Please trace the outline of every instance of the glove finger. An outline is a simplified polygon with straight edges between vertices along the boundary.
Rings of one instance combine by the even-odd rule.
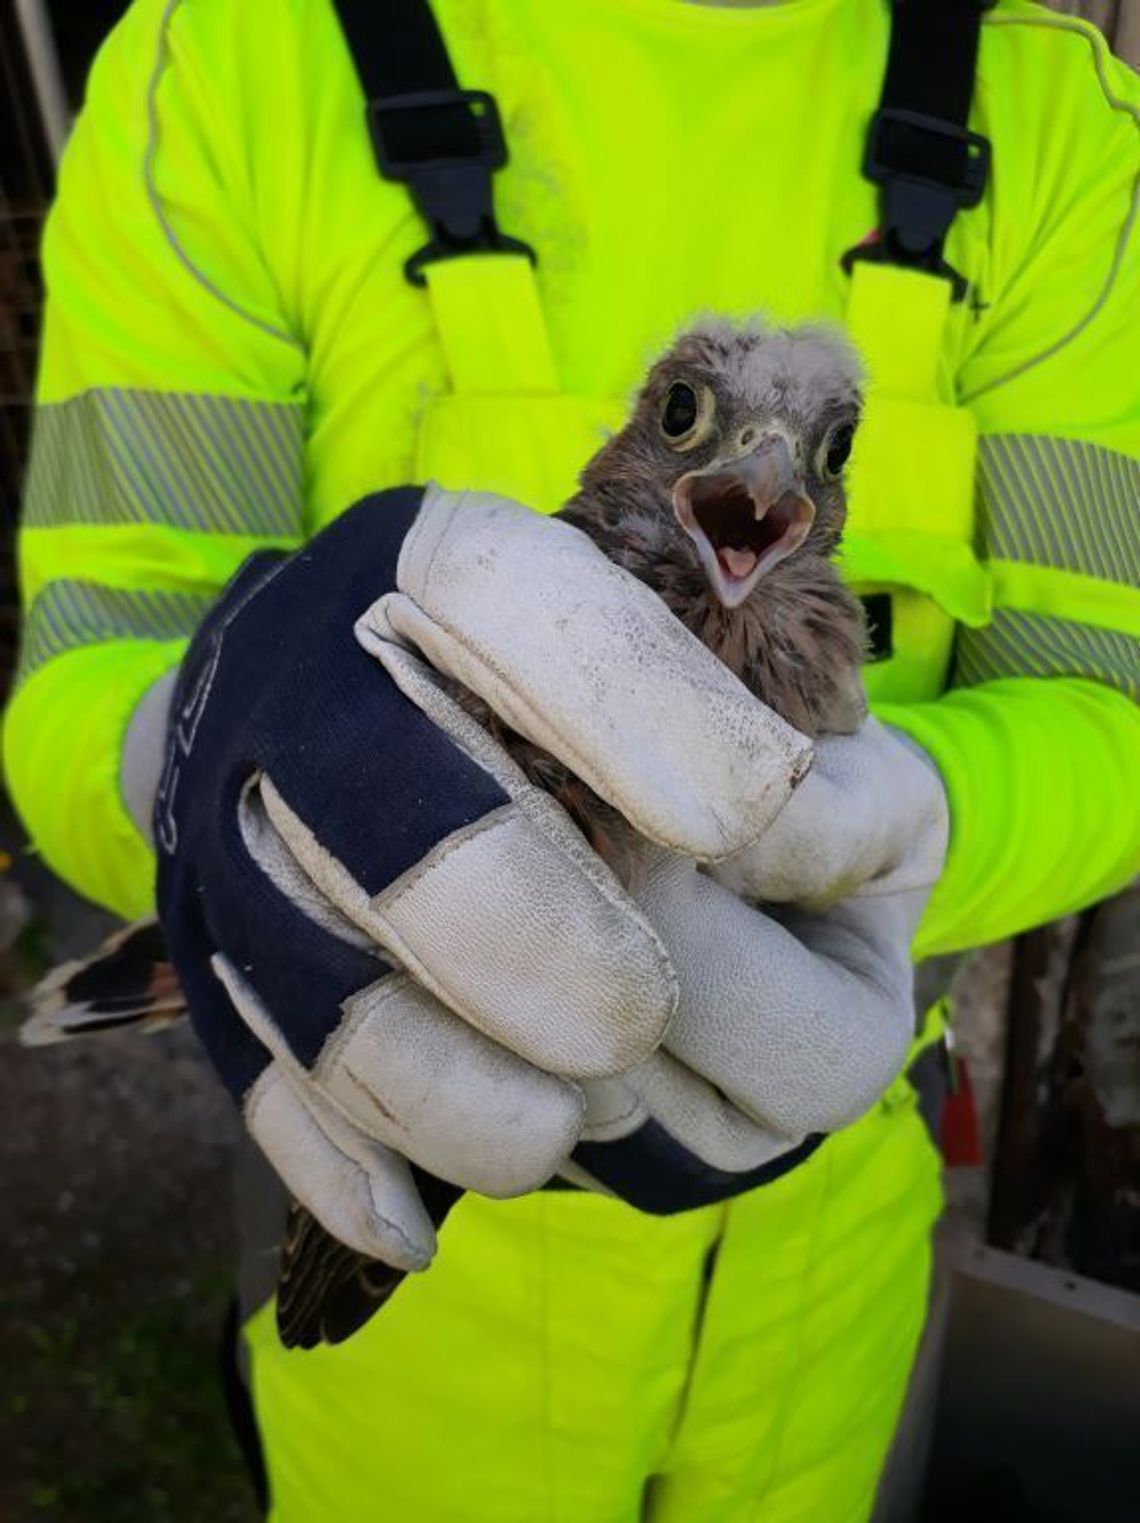
[[[453,494],[432,485],[403,544],[396,573],[399,592],[379,600],[358,622],[359,642],[382,662],[404,640],[418,648],[434,666],[479,694],[510,727],[556,756],[647,837],[706,861],[724,856],[758,835],[770,823],[809,762],[811,743],[756,700],[649,588],[607,559],[585,534],[491,494]],[[388,666],[397,682],[403,682],[399,668]]]
[[[240,1015],[216,969],[224,961],[212,953],[210,937],[199,917],[187,914],[170,927],[169,938],[196,1031],[216,1068],[240,1106],[247,1127],[285,1184],[335,1237],[365,1253],[404,1269],[423,1268],[434,1253],[434,1230],[415,1190],[407,1163],[379,1144],[370,1142],[328,1106],[323,1108],[320,1121],[286,1080],[282,1067]]]
[[[373,942],[318,893],[261,807],[259,790],[248,787],[237,814],[241,850],[233,852],[233,870],[220,890],[221,952],[214,962],[242,1019],[227,1024],[252,1031],[299,1085],[315,1085],[364,1133],[390,1145],[423,1168],[459,1186],[495,1196],[517,1195],[545,1183],[569,1152],[579,1133],[583,1101],[574,1084],[536,1067],[468,1024],[404,975],[388,975]],[[524,964],[499,974],[514,994],[520,1012],[541,1026],[542,1007]],[[580,837],[576,849],[589,856]]]
[[[803,1132],[781,1133],[747,1115],[723,1093],[668,1052],[658,1052],[626,1077],[629,1084],[654,1116],[667,1119],[667,1128],[676,1141],[714,1168],[735,1174],[758,1168],[805,1141]]]
[[[381,1141],[438,1177],[489,1196],[508,1197],[541,1187],[573,1148],[581,1127],[584,1100],[577,1086],[536,1069],[472,1029],[402,973],[388,976],[345,1000],[343,1019],[310,1072],[299,1065],[254,991],[223,958],[215,965],[240,1016],[269,1049],[300,1092],[314,1091],[368,1137]]]
[[[817,742],[811,771],[762,837],[716,867],[714,877],[740,896],[758,900],[824,906],[855,893],[884,895],[931,887],[941,873],[949,834],[944,789],[934,769],[875,720],[868,720],[854,736],[827,736]]]
[[[849,900],[826,914],[797,918],[798,936],[677,858],[652,868],[641,901],[669,947],[682,985],[679,1009],[664,1046],[764,1126],[788,1137],[835,1130],[860,1116],[886,1088],[903,1063],[913,1028],[912,977],[906,917],[894,899]]]
[[[572,1078],[619,1073],[649,1054],[659,1042],[676,1006],[676,984],[666,951],[653,929],[552,798],[525,784],[514,802],[448,839],[415,869],[375,895],[362,886],[322,844],[266,776],[259,791],[270,821],[321,893],[415,976],[416,981],[473,1027],[537,1067]],[[473,745],[492,746],[486,734],[469,719]]]
[[[638,1128],[647,1118],[648,1112],[642,1100],[625,1078],[586,1080],[582,1087],[586,1108],[582,1128],[582,1140],[593,1142],[609,1142],[627,1136]]]
[[[435,1230],[415,1188],[408,1163],[393,1151],[363,1135],[313,1090],[302,1090],[275,1061],[255,1084],[243,1107],[247,1128],[289,1190],[337,1240],[358,1251],[403,1270],[421,1270],[431,1262],[436,1246]]]

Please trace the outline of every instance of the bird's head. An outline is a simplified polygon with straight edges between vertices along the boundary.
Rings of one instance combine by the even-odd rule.
[[[853,349],[837,330],[815,325],[779,329],[717,321],[688,330],[652,368],[627,425],[602,450],[583,477],[583,488],[605,486],[611,512],[622,495],[641,535],[657,539],[656,551],[684,553],[698,562],[715,597],[725,608],[737,608],[773,570],[805,548],[829,556],[838,542],[845,515],[844,474],[860,412],[863,369]]]

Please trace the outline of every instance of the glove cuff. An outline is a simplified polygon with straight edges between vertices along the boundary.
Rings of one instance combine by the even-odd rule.
[[[657,1120],[650,1118],[628,1137],[614,1142],[580,1142],[571,1156],[574,1164],[598,1185],[642,1211],[655,1215],[670,1215],[727,1200],[775,1180],[808,1159],[826,1139],[825,1134],[810,1134],[799,1144],[754,1169],[738,1172],[720,1169],[704,1162],[680,1143]]]
[[[174,666],[146,690],[131,716],[124,741],[120,772],[120,787],[124,803],[132,820],[146,841],[153,845],[153,813],[163,766],[170,713],[180,668]]]

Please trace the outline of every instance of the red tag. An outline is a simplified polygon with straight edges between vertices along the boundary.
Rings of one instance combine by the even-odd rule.
[[[980,1126],[976,1104],[967,1064],[961,1056],[950,1052],[948,1056],[953,1076],[953,1085],[943,1107],[940,1131],[940,1145],[946,1167],[978,1167],[984,1162]]]

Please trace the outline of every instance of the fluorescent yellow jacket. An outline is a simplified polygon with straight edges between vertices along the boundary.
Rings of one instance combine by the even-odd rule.
[[[852,317],[851,284],[839,257],[876,225],[875,194],[857,167],[885,56],[887,10],[880,0],[801,0],[761,10],[713,9],[670,0],[439,0],[436,8],[462,84],[496,93],[513,157],[496,185],[500,224],[538,249],[537,289],[549,337],[548,369],[523,400],[488,394],[449,410],[465,358],[444,353],[431,308],[449,300],[445,281],[427,295],[404,282],[401,263],[425,238],[404,188],[379,179],[363,127],[361,92],[329,1],[138,0],[96,62],[86,110],[69,145],[45,246],[48,299],[34,445],[20,548],[26,623],[20,683],[5,720],[5,762],[15,802],[50,865],[89,895],[131,915],[149,907],[153,860],[119,796],[121,739],[140,695],[173,663],[216,590],[255,546],[297,543],[368,490],[415,479],[424,460],[483,458],[482,479],[452,483],[512,490],[549,509],[597,437],[581,421],[614,419],[650,357],[697,311]],[[990,940],[1087,902],[1125,881],[1140,857],[1138,674],[1135,506],[1140,489],[1140,242],[1133,231],[1140,160],[1140,87],[1086,27],[1017,1],[986,14],[972,126],[992,138],[995,169],[985,203],[956,221],[946,255],[971,280],[971,299],[931,318],[945,325],[930,376],[898,379],[956,421],[934,449],[918,404],[860,443],[847,555],[860,587],[893,589],[917,611],[897,632],[895,660],[868,672],[873,701],[935,757],[950,791],[951,855],[919,940],[924,953]],[[890,369],[892,291],[866,279],[860,337]],[[974,464],[978,486],[972,512],[942,505],[944,477]],[[549,438],[563,461],[541,488],[532,465]],[[511,333],[490,334],[509,364]]]

